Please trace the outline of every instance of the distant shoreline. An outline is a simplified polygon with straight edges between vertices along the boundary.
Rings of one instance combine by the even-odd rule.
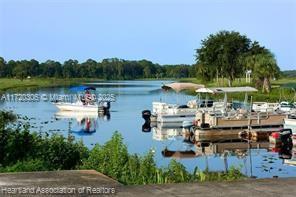
[[[71,78],[67,79],[59,78],[36,78],[26,79],[20,80],[22,79],[8,78],[0,78],[0,93],[3,92],[10,90],[23,90],[29,88],[47,88],[58,87],[75,85],[88,81],[99,81],[103,79],[97,79],[77,78]]]
[[[78,85],[85,82],[100,81],[118,81],[116,80],[108,80],[97,78],[49,78],[35,77],[37,78],[23,79],[23,80],[15,78],[0,78],[0,93],[5,92],[11,90],[23,90],[29,88],[46,88],[61,87],[65,86]],[[132,81],[135,80],[147,81],[162,80],[175,80],[177,79],[167,78],[141,78],[137,79],[128,79]],[[123,80],[121,81],[129,81],[127,80],[121,79]]]
[[[23,91],[29,89],[49,88],[58,87],[70,86],[74,85],[78,85],[82,83],[94,81],[110,81],[108,80],[96,78],[65,78],[67,79],[59,78],[40,78],[22,79],[24,80],[13,78],[0,78],[0,94],[9,91]],[[250,94],[250,96],[253,96],[253,100],[257,101],[276,102],[280,101],[285,100],[291,101],[295,99],[295,92],[286,88],[279,88],[281,85],[289,83],[296,83],[296,78],[283,78],[278,80],[272,81],[272,90],[270,94],[262,93],[260,89],[257,93]],[[137,79],[131,79],[131,81],[136,80],[148,81],[159,80],[172,80],[182,82],[191,82],[200,84],[204,84],[202,81],[195,78],[180,78],[176,79],[168,78],[141,78]],[[246,94],[242,93],[232,95],[234,99],[242,100]],[[243,82],[239,82],[234,84],[234,86],[252,86],[252,84],[247,84]],[[206,84],[206,86],[211,87],[221,86],[222,84],[219,85],[215,82],[211,82]],[[191,95],[195,95],[195,91],[186,91],[183,93]],[[117,80],[110,80],[115,82]],[[226,85],[226,83],[223,84]]]

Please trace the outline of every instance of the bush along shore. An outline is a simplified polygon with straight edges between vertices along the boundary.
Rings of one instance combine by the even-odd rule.
[[[183,165],[175,160],[171,160],[170,164],[166,167],[158,167],[155,162],[153,153],[149,152],[143,156],[128,153],[127,146],[123,143],[123,139],[119,132],[115,132],[110,140],[103,145],[96,144],[90,151],[80,142],[75,141],[71,135],[67,138],[60,135],[54,134],[50,136],[49,135],[29,131],[29,125],[17,120],[16,116],[10,112],[4,111],[0,111],[0,172],[14,172],[56,170],[91,169],[94,169],[126,185],[139,184],[154,184],[171,183],[190,182],[219,180],[236,180],[246,177],[241,173],[239,168],[231,167],[228,172],[209,172],[208,170],[202,171],[196,168],[193,173],[187,171]]]

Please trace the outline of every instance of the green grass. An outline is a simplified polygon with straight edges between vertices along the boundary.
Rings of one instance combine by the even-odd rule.
[[[8,90],[22,90],[30,88],[37,88],[56,87],[74,85],[78,84],[82,82],[88,81],[101,80],[99,79],[95,79],[75,78],[68,79],[58,78],[35,78],[20,80],[21,79],[7,78],[0,78],[0,91],[4,92]]]
[[[36,78],[20,80],[21,79],[4,78],[0,78],[0,93],[8,90],[11,91],[31,89],[38,88],[55,87],[75,85],[83,82],[90,81],[99,80],[101,79],[81,78],[64,79],[48,78]],[[296,78],[282,78],[278,80],[271,81],[272,85],[272,91],[268,94],[263,94],[260,89],[257,93],[248,94],[253,96],[253,101],[261,101],[276,102],[285,100],[290,101],[296,101],[296,95],[294,90],[290,88],[281,88],[282,85],[287,84],[296,84]],[[178,80],[181,82],[191,82],[200,84],[204,84],[208,87],[227,86],[227,80],[219,79],[219,83],[215,82],[208,82],[205,84],[202,80],[195,78],[182,78]],[[234,81],[232,86],[252,86],[252,84],[246,83],[243,78]],[[243,100],[245,94],[243,93],[230,94],[229,98],[236,100]],[[186,91],[186,93],[192,95],[196,95],[195,91]],[[215,97],[218,99],[223,98],[223,95],[216,95]],[[148,80],[153,80],[151,79],[145,79]]]
[[[291,88],[285,88],[281,87],[282,85],[287,84],[296,84],[296,78],[284,78],[277,80],[273,80],[271,81],[272,89],[270,93],[264,93],[260,90],[257,91],[259,92],[248,94],[248,95],[253,97],[253,101],[262,101],[271,102],[288,101],[295,102],[296,100],[296,91]],[[225,78],[224,81],[220,78],[220,85],[216,82],[208,82],[207,84],[203,83],[200,79],[192,78],[184,78],[179,80],[181,82],[190,82],[200,84],[205,84],[207,88],[208,87],[223,87],[223,86],[227,87],[227,81]],[[244,100],[245,93],[232,93],[234,94],[229,94],[228,98],[230,98],[234,100]],[[236,80],[233,82],[233,86],[253,86],[253,84],[247,83],[245,82],[243,78],[239,80]],[[215,99],[222,99],[224,95],[220,94],[216,95],[209,95],[211,96]],[[189,90],[184,92],[187,94],[192,95],[196,95],[195,91]]]

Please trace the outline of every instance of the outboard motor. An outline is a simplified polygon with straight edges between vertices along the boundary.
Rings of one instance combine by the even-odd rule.
[[[145,132],[151,132],[151,128],[150,121],[145,121],[145,122],[142,126],[142,131]]]
[[[107,114],[109,112],[110,106],[111,106],[109,100],[108,102],[104,102],[103,105],[103,110],[104,114]]]
[[[292,130],[290,129],[282,129],[280,132],[280,138],[282,143],[282,147],[280,149],[279,154],[279,158],[286,159],[291,159],[292,155],[293,144],[292,137]]]
[[[283,146],[286,145],[292,145],[293,147],[292,134],[292,130],[290,129],[282,129],[280,132],[280,138],[283,145]]]
[[[104,112],[104,120],[105,120],[109,121],[111,117],[110,112],[108,111],[106,112]]]
[[[282,159],[291,159],[292,157],[292,148],[293,146],[286,144],[287,145],[283,145],[279,150],[279,158]]]
[[[150,123],[151,111],[149,110],[146,110],[142,111],[142,117],[146,122],[149,121]]]

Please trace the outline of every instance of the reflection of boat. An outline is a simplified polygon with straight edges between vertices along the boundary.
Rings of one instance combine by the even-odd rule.
[[[181,136],[182,136],[183,131],[182,128],[168,128],[158,127],[154,127],[152,128],[153,134],[153,139],[160,141],[167,140],[175,139],[176,137]]]
[[[58,111],[55,115],[56,118],[61,119],[66,119],[73,118],[77,120],[79,122],[84,119],[87,118],[97,119],[98,118],[103,118],[104,120],[108,120],[110,119],[110,115],[109,111],[108,113],[88,112],[80,111],[75,112],[71,111]]]
[[[269,148],[269,142],[251,142],[249,143],[242,141],[233,142],[229,141],[222,141],[218,142],[211,142],[206,144],[206,146],[204,146],[202,145],[197,147],[197,152],[201,152],[207,154],[221,154],[225,152],[231,152],[235,154],[238,153],[245,152],[249,149],[264,149],[268,150]]]
[[[82,126],[80,130],[76,131],[75,130],[71,130],[71,133],[75,133],[79,135],[90,135],[96,132],[96,119],[90,118],[85,118],[83,119],[78,123]]]
[[[293,147],[292,151],[291,152],[291,158],[289,159],[284,159],[283,163],[287,165],[296,166],[296,147]]]
[[[75,131],[71,130],[71,133],[76,134],[80,136],[84,136],[91,135],[96,132],[96,130],[86,131],[82,129],[83,130],[77,131]]]
[[[104,118],[105,120],[109,120],[110,118],[110,113],[104,114],[105,113],[91,112],[82,112],[64,111],[60,111],[55,114],[55,118],[58,119],[69,119],[69,128],[69,132],[82,136],[86,135],[90,135],[96,132],[98,118]],[[77,121],[77,125],[73,127],[71,127],[71,121],[70,119],[74,119]]]
[[[168,150],[166,147],[162,152],[162,155],[165,157],[167,157],[180,158],[178,159],[183,158],[193,158],[201,155],[199,154],[198,154],[194,151],[193,150],[177,151]]]
[[[98,118],[99,115],[98,112],[86,112],[82,111],[78,112],[68,111],[59,111],[55,114],[56,118],[66,119],[73,118],[80,122],[82,120],[87,117],[90,118],[96,118],[94,119]]]

